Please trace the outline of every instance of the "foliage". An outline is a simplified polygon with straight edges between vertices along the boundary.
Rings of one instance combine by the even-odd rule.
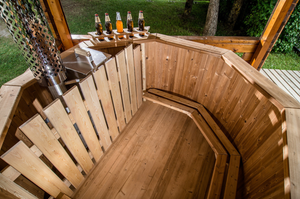
[[[274,51],[277,52],[290,52],[292,51],[294,46],[299,46],[300,44],[300,5],[299,2],[294,11],[286,25],[279,38],[274,46]]]
[[[260,1],[262,0],[257,0],[257,4],[251,9],[251,14],[246,17],[245,24],[246,24],[248,29],[247,32],[247,33],[249,36],[260,37],[269,18],[273,10],[276,3],[276,0],[268,0]]]
[[[259,37],[262,33],[267,22],[274,8],[277,1],[275,0],[268,0],[260,1],[262,0],[257,0],[257,4],[251,8],[251,14],[247,16],[245,22],[247,29],[247,34],[250,36]],[[295,9],[276,43],[272,49],[276,52],[291,52],[296,44],[299,40],[300,32],[300,5],[298,4]]]

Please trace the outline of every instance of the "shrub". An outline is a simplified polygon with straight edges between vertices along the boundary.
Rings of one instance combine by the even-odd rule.
[[[263,1],[261,0],[257,0],[257,4],[254,5],[251,10],[251,14],[247,16],[245,22],[247,29],[247,34],[250,36],[259,37],[262,33],[267,22],[274,8],[277,1],[275,0],[267,0]],[[298,4],[295,9],[276,43],[273,48],[273,51],[278,52],[282,52],[286,53],[292,51],[294,46],[299,42],[300,30],[300,5]]]

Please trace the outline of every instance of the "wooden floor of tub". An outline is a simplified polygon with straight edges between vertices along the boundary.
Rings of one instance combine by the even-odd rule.
[[[102,158],[99,163],[87,178],[82,186],[75,195],[74,198],[151,198],[204,198],[208,190],[215,160],[214,154],[207,142],[191,119],[187,116],[181,113],[148,101],[142,104],[140,109],[116,141]]]

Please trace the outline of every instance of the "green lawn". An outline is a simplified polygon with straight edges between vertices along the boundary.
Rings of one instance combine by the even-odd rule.
[[[192,12],[188,18],[182,18],[182,14],[184,10],[185,0],[100,0],[61,0],[62,5],[67,19],[70,30],[72,34],[86,34],[90,31],[94,31],[94,14],[99,14],[101,20],[104,25],[104,16],[105,12],[108,12],[114,28],[115,28],[115,23],[116,11],[120,12],[125,27],[127,11],[131,11],[134,22],[136,27],[139,10],[143,10],[145,19],[147,25],[151,26],[150,32],[154,33],[156,32],[168,35],[202,35],[204,25],[209,1],[197,1],[193,6]],[[21,74],[28,68],[25,61],[17,47],[12,41],[11,37],[7,38],[0,36],[0,85]],[[285,69],[300,70],[300,56],[295,53],[285,54],[281,54],[271,53],[265,63],[264,68],[272,68]],[[235,33],[231,31],[223,24],[219,22],[217,34],[219,36],[224,36],[235,35]],[[0,20],[0,25],[4,23]]]
[[[6,82],[12,79],[25,72],[28,67],[27,63],[25,61],[24,57],[23,57],[21,52],[13,41],[11,36],[8,37],[10,38],[4,37],[0,37],[0,86],[1,86]]]

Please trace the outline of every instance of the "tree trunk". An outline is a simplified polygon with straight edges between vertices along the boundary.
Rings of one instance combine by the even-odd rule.
[[[206,21],[203,33],[204,36],[214,36],[216,34],[217,28],[218,19],[219,5],[219,0],[210,0],[209,6],[208,9]]]
[[[232,30],[234,26],[240,13],[242,7],[243,1],[244,0],[235,0],[235,1],[230,12],[228,19],[228,23],[231,29],[232,27]]]
[[[183,16],[188,16],[190,13],[192,9],[193,1],[194,0],[186,0],[185,8]]]

